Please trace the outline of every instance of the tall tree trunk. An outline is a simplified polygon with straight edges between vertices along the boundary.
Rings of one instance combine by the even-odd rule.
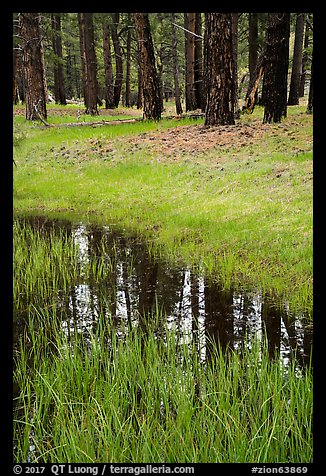
[[[253,112],[255,105],[258,99],[258,90],[260,82],[263,76],[264,70],[266,63],[266,45],[264,45],[263,48],[258,57],[255,69],[251,77],[247,91],[243,107],[242,106],[242,111],[245,111],[251,113]]]
[[[22,103],[26,102],[25,101],[25,86],[24,73],[23,60],[23,56],[21,51],[19,51],[18,58],[18,64],[17,77],[16,75],[17,81],[17,85],[19,98]]]
[[[310,82],[309,93],[307,109],[307,113],[310,113],[310,115],[313,111],[313,54],[312,52],[311,69]]]
[[[98,115],[97,105],[98,97],[97,68],[97,64],[94,41],[94,33],[92,13],[78,13],[80,36],[80,43],[82,64],[84,73],[84,100],[86,108],[85,114]]]
[[[197,106],[195,90],[195,34],[195,13],[184,13],[184,24],[185,30],[190,30],[185,32],[185,51],[186,73],[186,80],[185,95],[186,111],[189,111],[197,109]]]
[[[143,101],[142,84],[142,75],[141,68],[139,50],[137,54],[138,70],[138,86],[137,105],[137,109],[141,109],[143,105]]]
[[[17,48],[16,50],[14,47],[13,52],[13,103],[16,104],[18,103],[18,86],[17,82],[18,70],[18,60],[19,60]]]
[[[281,122],[282,118],[287,116],[287,82],[289,59],[289,46],[290,24],[290,13],[268,13],[268,19],[266,45],[266,63],[263,84],[264,108],[264,123]]]
[[[114,48],[116,69],[116,73],[114,87],[114,100],[115,108],[119,106],[120,99],[123,82],[123,70],[122,53],[118,35],[119,13],[112,13],[112,19],[113,23],[112,28],[112,39]]]
[[[126,107],[130,107],[131,100],[130,95],[131,91],[130,82],[130,73],[131,67],[130,69],[131,57],[131,13],[128,13],[127,26],[128,30],[127,31],[126,52],[126,72],[125,93],[125,105]]]
[[[47,118],[46,103],[46,96],[44,70],[42,55],[42,49],[40,31],[40,13],[20,13],[23,59],[26,107],[26,120],[38,120],[40,117]]]
[[[231,13],[206,13],[205,40],[205,79],[207,95],[207,99],[205,115],[205,125],[217,125],[234,124],[234,70],[232,44],[232,24]]]
[[[112,59],[111,53],[110,30],[109,24],[106,20],[103,25],[103,50],[104,64],[105,86],[105,108],[110,109],[114,108],[115,104],[114,103],[114,96],[113,89],[114,91],[113,82]]]
[[[17,37],[20,37],[18,14],[14,14],[13,23],[14,42],[13,43],[13,104],[17,104],[19,100],[18,89],[18,82],[19,58],[19,53],[20,49],[17,41],[16,40]]]
[[[62,49],[61,28],[61,17],[60,13],[51,13],[52,33],[52,41],[53,51],[55,56],[54,71],[54,90],[55,102],[62,105],[66,105],[66,100],[64,80],[63,65]]]
[[[294,47],[291,78],[289,94],[288,101],[288,105],[299,105],[299,96],[300,78],[302,67],[303,41],[304,32],[305,14],[303,13],[297,13],[296,16],[295,39],[294,43]]]
[[[195,32],[196,36],[194,37],[195,47],[195,52],[194,75],[195,95],[197,108],[200,108],[201,110],[205,110],[205,95],[204,91],[203,70],[202,37],[202,20],[201,13],[195,13]]]
[[[305,28],[304,43],[302,59],[302,68],[300,80],[299,93],[299,97],[304,97],[305,91],[306,72],[309,58],[308,59],[308,54],[307,50],[309,46],[310,32],[309,19],[307,13],[305,24]]]
[[[176,110],[177,115],[181,115],[183,112],[180,96],[179,79],[179,71],[177,53],[177,44],[178,46],[176,31],[174,23],[175,23],[175,18],[174,13],[171,13],[171,18],[172,40],[172,56],[173,64],[174,86],[174,91]]]
[[[156,69],[154,51],[150,27],[149,18],[147,13],[134,13],[134,16],[138,46],[141,72],[142,76],[143,110],[144,119],[149,119],[160,120],[163,108],[162,99]]]
[[[254,74],[257,63],[258,57],[258,13],[249,13],[249,68],[250,82],[253,78]]]
[[[236,118],[240,118],[240,114],[238,102],[238,70],[237,66],[238,54],[238,23],[239,13],[231,13],[232,25],[232,49],[233,61],[234,71],[233,75],[234,95],[234,113]]]
[[[68,99],[70,99],[74,96],[73,85],[73,66],[72,62],[71,45],[70,41],[67,41],[65,45],[66,49],[65,64],[66,65],[65,70],[65,74],[66,82],[65,80],[66,90],[66,95]]]

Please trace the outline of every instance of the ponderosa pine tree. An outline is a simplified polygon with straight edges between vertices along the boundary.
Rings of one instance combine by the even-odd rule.
[[[55,56],[54,65],[54,92],[55,102],[62,105],[66,105],[66,100],[64,80],[63,63],[62,47],[61,30],[61,13],[51,13],[52,35],[52,41],[53,51]]]
[[[235,107],[234,100],[234,60],[232,44],[232,20],[231,13],[206,13],[206,21],[204,42],[205,44],[205,80],[207,96],[205,115],[205,125],[218,125],[235,124],[234,111]]]
[[[80,48],[82,65],[83,75],[84,92],[85,114],[96,115],[98,114],[97,106],[98,98],[97,67],[97,62],[94,43],[93,13],[78,13],[78,20],[80,36]]]
[[[158,77],[155,62],[154,50],[149,20],[148,13],[133,13],[134,17],[138,47],[142,83],[143,107],[143,115],[144,119],[160,120],[163,108],[162,97],[159,85]]]
[[[42,57],[43,51],[41,43],[40,26],[40,13],[19,13],[20,24],[21,44],[23,54],[22,58],[23,62],[24,81],[26,108],[26,120],[37,120],[41,118],[47,119],[45,78],[44,69],[44,62]]]
[[[195,51],[194,80],[196,102],[196,106],[204,111],[205,109],[205,95],[203,73],[203,53],[202,24],[202,13],[195,13],[195,47],[194,45]]]
[[[287,82],[289,59],[290,14],[291,13],[269,13],[268,18],[266,42],[266,51],[265,53],[266,59],[264,71],[263,86],[264,108],[264,116],[263,123],[280,122],[287,114]]]
[[[307,109],[307,113],[310,114],[313,112],[313,51],[312,54],[311,63],[310,82],[309,93]]]
[[[105,109],[111,109],[115,107],[114,98],[114,92],[112,62],[111,48],[110,33],[110,27],[109,22],[106,18],[103,23],[103,48],[104,70],[104,87]]]
[[[177,47],[178,43],[177,38],[175,26],[175,13],[170,14],[171,21],[172,43],[172,47],[171,51],[173,64],[174,88],[175,103],[176,109],[176,113],[180,116],[183,112],[180,95],[179,78],[179,69],[177,53]]]
[[[111,31],[114,50],[115,56],[115,64],[116,68],[114,87],[114,104],[116,108],[119,106],[123,82],[123,71],[122,52],[120,44],[118,32],[118,28],[120,17],[120,13],[112,13],[112,27]]]
[[[296,16],[295,39],[294,44],[292,67],[290,86],[288,101],[288,105],[299,105],[299,98],[300,80],[302,68],[303,41],[304,35],[305,13],[297,13]]]
[[[185,42],[185,61],[186,73],[185,77],[186,81],[185,90],[185,99],[186,111],[189,111],[197,109],[196,91],[195,84],[195,35],[196,17],[196,13],[184,13]]]

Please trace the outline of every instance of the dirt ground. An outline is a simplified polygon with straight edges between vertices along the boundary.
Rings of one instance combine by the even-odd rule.
[[[202,124],[195,124],[187,126],[178,125],[178,118],[175,119],[175,126],[161,131],[149,132],[128,136],[127,143],[125,137],[120,137],[114,141],[91,139],[85,141],[82,153],[83,158],[88,158],[95,153],[101,155],[106,152],[112,152],[115,148],[115,141],[123,143],[125,151],[135,151],[144,148],[156,155],[158,160],[167,161],[175,161],[182,160],[186,155],[191,156],[203,152],[208,152],[215,148],[222,155],[231,150],[237,153],[241,149],[245,150],[260,143],[262,148],[266,148],[266,138],[272,138],[274,142],[273,150],[290,150],[294,153],[303,152],[312,148],[312,137],[297,116],[288,116],[287,120],[278,124],[263,124],[261,118],[253,118],[249,116],[239,121],[234,125],[216,126],[206,126]],[[99,109],[100,116],[107,115],[126,115],[130,117],[132,115],[136,118],[141,118],[141,111],[134,108],[119,108],[114,110]],[[72,115],[71,109],[65,110],[61,107],[51,107],[48,115]],[[14,114],[23,114],[26,109],[23,107],[15,109]]]
[[[187,153],[196,153],[206,151],[216,147],[244,146],[253,143],[265,133],[266,127],[260,123],[258,128],[256,124],[245,125],[243,124],[238,124],[234,126],[218,126],[208,127],[203,125],[195,124],[194,125],[177,127],[160,132],[146,133],[135,136],[128,139],[130,145],[140,144],[149,146],[155,152],[160,152],[163,156],[177,158],[180,154]]]

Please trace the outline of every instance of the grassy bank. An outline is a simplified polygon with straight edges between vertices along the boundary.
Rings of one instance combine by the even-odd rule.
[[[312,461],[312,378],[310,369],[299,375],[293,366],[285,370],[278,359],[271,361],[264,346],[262,350],[258,341],[240,355],[235,353],[223,354],[213,347],[209,360],[204,363],[198,358],[198,351],[178,341],[173,332],[169,332],[164,342],[155,335],[155,321],[150,324],[145,335],[135,330],[127,334],[124,340],[118,339],[108,319],[101,317],[97,335],[88,349],[79,338],[70,341],[63,335],[54,311],[30,312],[27,332],[30,343],[17,349],[15,378],[20,391],[16,400],[17,407],[14,424],[15,461],[46,462],[154,462],[263,462],[303,463]],[[108,349],[103,343],[108,337],[112,345]]]
[[[211,139],[210,132],[201,125],[202,121],[165,119],[159,123],[141,123],[94,127],[46,128],[27,122],[20,116],[15,117],[15,136],[14,209],[16,214],[42,214],[104,224],[113,223],[149,238],[168,259],[178,259],[201,266],[205,271],[217,276],[228,286],[232,280],[245,287],[256,286],[289,302],[292,308],[312,310],[312,117],[304,113],[304,107],[289,108],[288,118],[280,125],[261,125],[262,110],[257,108],[253,116],[243,116],[239,124],[230,128],[215,128],[215,142],[212,147],[203,147]],[[182,130],[188,133],[176,143],[177,133]]]

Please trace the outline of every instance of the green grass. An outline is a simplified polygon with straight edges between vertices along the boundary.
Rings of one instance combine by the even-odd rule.
[[[18,392],[15,400],[14,431],[14,461],[19,462],[153,462],[312,462],[312,370],[309,366],[302,371],[295,367],[296,358],[286,368],[278,355],[270,361],[267,343],[252,339],[248,348],[222,353],[206,335],[206,357],[205,361],[194,340],[187,344],[179,334],[161,326],[166,320],[159,310],[142,320],[143,326],[117,330],[109,315],[100,315],[88,346],[77,326],[71,333],[63,333],[63,317],[56,305],[59,295],[67,295],[72,287],[79,282],[81,274],[103,284],[107,293],[111,266],[110,257],[114,250],[108,250],[104,241],[98,243],[98,253],[81,263],[77,246],[64,229],[49,229],[35,234],[29,224],[15,220],[14,228],[14,307],[19,319],[19,335],[14,348],[14,381]]]
[[[15,450],[14,461],[48,462],[55,463],[64,461],[89,463],[98,462],[171,462],[186,463],[205,462],[306,463],[312,461],[312,377],[310,368],[299,374],[294,365],[285,369],[279,360],[270,360],[265,346],[257,341],[240,355],[234,352],[224,354],[213,346],[209,361],[201,362],[196,349],[181,342],[173,332],[169,331],[164,341],[155,334],[155,322],[149,325],[145,335],[136,329],[126,334],[124,339],[118,339],[110,322],[101,316],[99,329],[88,350],[78,337],[69,342],[60,329],[55,313],[49,310],[40,313],[31,313],[26,331],[30,343],[17,349],[15,377],[20,389],[16,402],[17,408],[14,424]],[[103,335],[109,336],[111,344],[109,348],[103,345]]]
[[[14,182],[14,214],[41,214],[104,224],[113,223],[153,240],[154,245],[167,259],[180,260],[198,266],[222,280],[227,288],[232,281],[244,287],[259,287],[288,303],[292,308],[312,312],[312,116],[304,114],[305,107],[289,108],[288,118],[280,125],[270,125],[255,141],[244,141],[202,152],[180,152],[180,161],[170,160],[144,143],[133,145],[129,139],[138,135],[178,126],[194,125],[203,122],[186,119],[179,121],[163,120],[159,123],[150,122],[110,126],[71,128],[44,128],[28,123],[21,117],[15,118],[15,132],[16,136]],[[242,116],[241,122],[255,124],[262,119],[262,108],[257,108],[252,116]]]

